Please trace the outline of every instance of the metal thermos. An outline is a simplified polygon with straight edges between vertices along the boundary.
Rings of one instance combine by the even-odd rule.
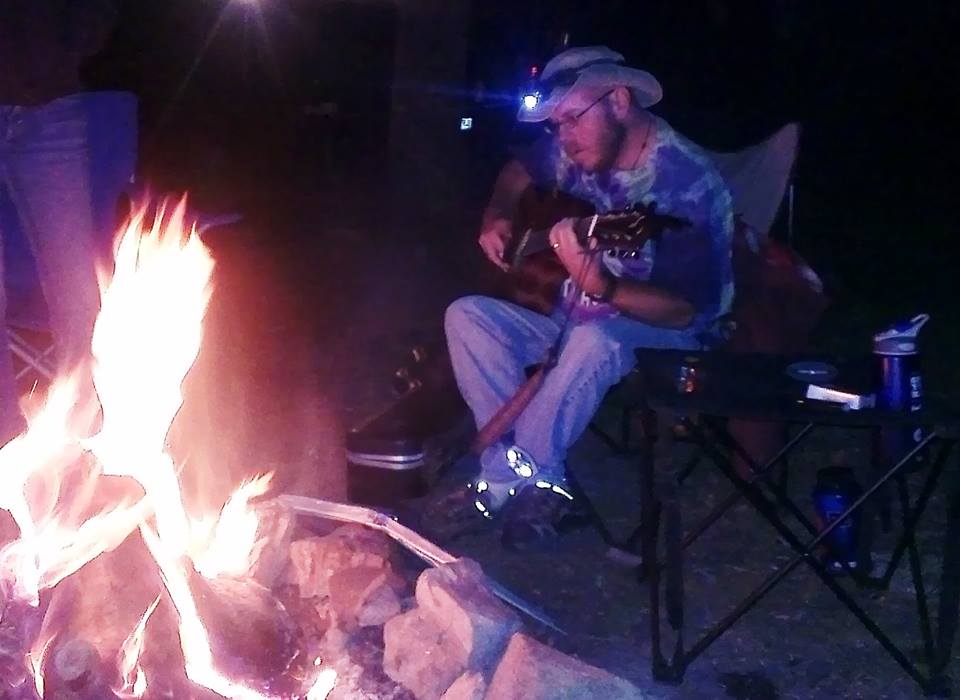
[[[861,496],[862,490],[851,468],[840,466],[832,466],[819,469],[813,493],[813,502],[820,528],[823,529],[836,520]],[[859,564],[858,549],[860,537],[860,509],[849,516],[829,534],[825,540],[827,554],[825,559],[833,570],[842,570],[844,561],[851,569],[856,569]]]
[[[874,335],[873,352],[877,360],[877,391],[876,404],[878,409],[891,411],[916,412],[922,408],[923,392],[917,337],[920,330],[929,319],[929,314],[920,314],[907,321],[898,323]],[[919,426],[909,426],[901,428],[879,428],[877,450],[881,464],[890,465],[901,458],[923,439],[923,429]],[[922,456],[918,455],[918,462]]]

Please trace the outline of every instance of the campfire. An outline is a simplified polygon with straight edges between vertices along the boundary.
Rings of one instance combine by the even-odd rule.
[[[182,386],[200,351],[214,262],[181,203],[161,206],[150,223],[143,207],[118,234],[113,272],[101,278],[101,306],[92,337],[92,365],[78,367],[53,381],[42,400],[28,409],[28,429],[0,450],[0,700],[209,699],[265,700],[426,700],[469,698],[544,700],[568,692],[578,697],[641,698],[631,684],[547,647],[524,633],[518,611],[559,633],[549,617],[488,578],[476,562],[457,558],[387,515],[362,507],[286,493],[267,499],[271,474],[255,475],[212,504],[210,492],[186,487],[188,471],[173,455],[171,427],[183,404]],[[325,532],[296,530],[297,516],[317,523],[352,522]],[[430,566],[424,571],[395,555],[395,542]]]
[[[101,305],[92,340],[93,367],[80,367],[53,381],[42,403],[29,410],[27,430],[0,449],[0,503],[20,532],[0,551],[0,697],[33,698],[70,697],[137,697],[325,698],[336,676],[302,641],[286,609],[254,575],[263,562],[271,514],[254,504],[269,489],[269,474],[242,483],[218,509],[201,508],[181,488],[181,467],[168,452],[167,435],[183,401],[181,386],[200,349],[214,263],[181,202],[160,207],[152,223],[141,208],[118,235],[112,274],[101,276]]]

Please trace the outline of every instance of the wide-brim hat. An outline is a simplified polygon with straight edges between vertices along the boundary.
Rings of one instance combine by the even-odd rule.
[[[517,116],[518,120],[525,122],[540,122],[549,118],[557,106],[572,89],[585,87],[612,88],[622,86],[630,89],[641,108],[648,108],[662,100],[662,87],[655,77],[646,71],[626,66],[623,55],[604,46],[569,48],[554,57],[547,63],[537,84],[538,99],[535,105],[522,104]]]

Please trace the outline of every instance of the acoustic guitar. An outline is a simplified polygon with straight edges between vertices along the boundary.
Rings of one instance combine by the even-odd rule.
[[[656,212],[656,202],[634,205],[627,209],[597,215],[591,204],[561,192],[546,192],[530,187],[521,195],[514,220],[514,233],[503,257],[511,268],[502,282],[500,295],[520,305],[544,314],[551,313],[564,279],[570,276],[549,244],[549,234],[553,225],[564,218],[573,218],[575,231],[582,245],[589,246],[598,251],[615,250],[625,254],[637,255],[650,239],[657,239],[665,230],[678,229],[690,225],[689,220]]]
[[[575,231],[581,243],[600,251],[614,249],[636,255],[649,240],[659,238],[663,232],[690,226],[690,220],[656,212],[656,202],[635,205],[625,210],[597,215],[589,204],[565,194],[546,194],[528,189],[521,198],[513,236],[504,257],[510,265],[506,286],[505,297],[516,303],[544,314],[550,314],[557,299],[560,287],[568,273],[550,246],[549,233],[552,225],[563,218],[573,218]],[[548,356],[533,374],[478,432],[470,448],[477,456],[506,433],[539,390],[546,374],[555,359]]]

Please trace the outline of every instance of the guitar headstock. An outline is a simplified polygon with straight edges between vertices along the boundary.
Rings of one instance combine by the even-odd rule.
[[[649,239],[659,236],[665,230],[683,228],[690,225],[690,220],[656,212],[657,202],[646,204],[636,204],[626,209],[598,215],[593,227],[593,216],[583,220],[583,228],[580,232],[584,243],[593,240],[595,248],[602,250],[613,249],[628,251],[641,249]]]

